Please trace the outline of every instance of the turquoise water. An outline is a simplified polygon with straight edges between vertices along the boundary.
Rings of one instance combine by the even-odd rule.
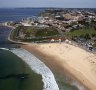
[[[42,90],[43,86],[42,78],[41,75],[39,75],[33,72],[28,66],[28,65],[25,64],[22,60],[12,53],[8,51],[4,50],[0,50],[0,90]]]

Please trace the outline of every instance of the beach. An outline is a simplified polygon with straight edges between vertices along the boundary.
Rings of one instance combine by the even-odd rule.
[[[77,80],[80,84],[84,86],[85,87],[80,87],[78,86],[79,89],[84,90],[85,90],[86,87],[86,90],[96,90],[96,55],[92,53],[88,52],[85,50],[77,46],[72,45],[65,43],[48,43],[46,44],[31,44],[23,45],[22,48],[23,48],[35,55],[37,57],[45,63],[53,72],[57,72],[58,74],[63,76],[64,75],[68,76],[70,79],[71,84],[75,85],[77,83],[72,82],[73,80]]]

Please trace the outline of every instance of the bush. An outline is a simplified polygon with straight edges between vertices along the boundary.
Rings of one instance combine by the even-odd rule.
[[[93,43],[93,47],[96,47],[96,41],[94,45]]]

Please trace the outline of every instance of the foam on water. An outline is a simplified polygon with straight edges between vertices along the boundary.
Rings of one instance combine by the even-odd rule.
[[[85,86],[80,85],[77,81],[72,81],[71,85],[75,86],[80,90],[87,90],[83,87]]]
[[[0,50],[8,50],[10,49],[4,48],[0,48]]]
[[[58,86],[56,82],[53,74],[49,68],[42,62],[37,58],[29,52],[23,49],[12,49],[14,50],[9,50],[12,52],[22,59],[23,61],[24,59],[24,63],[25,62],[29,65],[32,70],[38,74],[42,75],[42,80],[44,84],[43,89],[44,90],[59,90]]]

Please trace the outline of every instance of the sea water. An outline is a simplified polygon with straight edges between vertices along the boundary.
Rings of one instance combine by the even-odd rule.
[[[39,14],[46,9],[42,8],[1,8],[0,11],[0,22],[14,21],[19,21],[23,19],[21,18],[25,18],[39,15]]]
[[[28,64],[32,70],[38,74],[42,75],[42,80],[44,84],[43,89],[44,90],[59,90],[59,88],[55,80],[53,73],[51,71],[46,65],[33,55],[27,51],[23,49],[14,49],[10,51],[12,52],[22,59],[22,60]]]
[[[30,69],[30,67],[19,58],[11,52],[7,50],[3,49],[5,50],[1,50],[0,48],[0,90],[43,90],[43,84],[41,75],[37,74]],[[27,75],[26,77],[24,76]],[[21,75],[23,76],[20,76]]]

